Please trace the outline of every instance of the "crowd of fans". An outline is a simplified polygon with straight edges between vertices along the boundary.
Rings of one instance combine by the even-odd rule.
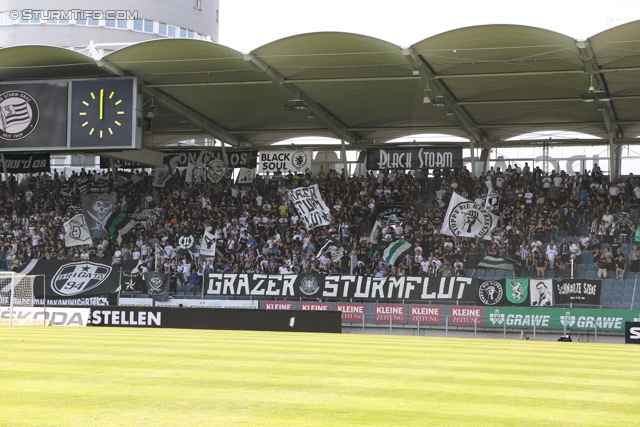
[[[354,274],[380,277],[410,275],[436,276],[473,275],[479,261],[488,256],[507,258],[516,262],[516,276],[543,277],[551,270],[556,277],[565,277],[572,259],[579,260],[584,249],[593,250],[599,276],[615,275],[622,278],[627,270],[638,271],[640,256],[637,246],[623,246],[629,242],[640,242],[640,232],[635,223],[640,205],[640,180],[631,174],[626,180],[607,181],[596,164],[593,170],[571,176],[564,172],[545,173],[526,164],[495,168],[474,178],[466,168],[419,170],[383,170],[345,179],[339,172],[322,168],[318,173],[280,174],[259,176],[252,184],[240,185],[224,182],[193,185],[185,182],[186,171],[178,172],[161,188],[153,187],[153,177],[145,171],[137,171],[127,180],[114,180],[110,171],[72,173],[68,176],[58,172],[27,175],[20,184],[13,175],[0,189],[0,269],[20,270],[32,259],[144,261],[146,268],[172,272],[183,286],[194,286],[202,272],[238,273],[315,274]],[[117,209],[132,214],[145,210],[146,215],[120,244],[106,236],[86,246],[65,247],[63,223],[81,211],[81,191],[77,182],[84,177],[94,180],[109,180],[112,190],[117,193]],[[489,240],[450,237],[439,233],[452,192],[480,204],[485,205],[489,182],[499,193],[498,225]],[[333,218],[332,225],[308,230],[287,197],[287,189],[317,184]],[[200,239],[206,229],[218,240],[218,257],[206,257],[177,252],[177,235],[186,233]],[[378,210],[389,206],[402,208],[407,214],[401,221],[384,225],[376,244],[368,235]],[[383,260],[383,250],[397,239],[405,239],[413,247],[397,265],[390,265]],[[331,248],[318,253],[330,236],[334,242]],[[62,188],[70,188],[70,196],[63,195]]]

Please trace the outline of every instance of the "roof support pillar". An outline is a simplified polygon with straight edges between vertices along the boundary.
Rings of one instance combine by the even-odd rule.
[[[489,148],[482,148],[481,151],[479,166],[480,166],[479,174],[485,173],[489,168],[489,165],[491,149]]]
[[[345,143],[344,139],[342,140],[341,141],[341,155],[343,163],[343,169],[345,184],[348,185],[349,172],[348,167],[346,156],[346,150]]]
[[[470,149],[471,167],[471,171],[472,177],[476,177],[476,168],[475,147],[475,141],[472,139],[470,139]]]
[[[621,158],[622,146],[615,144],[615,135],[612,131],[609,134],[609,170],[610,180],[616,179],[620,176],[621,164]]]

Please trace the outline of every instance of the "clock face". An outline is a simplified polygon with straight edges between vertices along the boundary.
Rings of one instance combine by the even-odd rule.
[[[85,111],[79,111],[78,115],[86,120],[80,126],[87,130],[90,137],[95,134],[100,138],[109,137],[113,137],[114,133],[114,128],[122,126],[122,117],[117,116],[124,116],[126,112],[121,105],[123,101],[112,89],[107,92],[102,87],[98,92],[90,91],[87,98],[81,102],[86,107]]]
[[[113,78],[96,80],[80,81],[73,82],[71,100],[72,104],[71,131],[70,147],[131,147],[134,136],[132,113],[133,93],[134,88],[132,79]]]

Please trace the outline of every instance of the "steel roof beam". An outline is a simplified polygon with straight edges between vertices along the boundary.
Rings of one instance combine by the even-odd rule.
[[[487,140],[486,136],[476,125],[474,120],[462,105],[459,105],[457,99],[444,82],[435,78],[436,74],[428,64],[426,60],[413,49],[403,49],[403,54],[414,68],[419,70],[422,75],[429,81],[436,90],[444,96],[444,101],[446,106],[459,120],[464,131],[475,141],[482,142]]]
[[[144,87],[144,91],[165,107],[186,120],[190,123],[199,128],[213,137],[232,145],[239,146],[247,144],[245,140],[239,138],[233,135],[227,134],[225,129],[216,123],[156,88],[150,88]],[[120,77],[126,75],[134,76],[134,75],[103,59],[96,61],[97,65]]]
[[[599,67],[594,53],[588,41],[578,41],[576,44],[580,52],[582,60],[585,65],[585,69],[590,75],[594,76],[599,89],[609,96],[610,94],[604,74],[598,73]],[[617,138],[623,138],[624,136],[622,128],[617,123],[618,120],[616,112],[612,102],[604,102],[604,109],[602,112],[603,120],[609,132],[613,134]]]
[[[313,83],[329,83],[352,82],[366,82],[389,81],[421,80],[420,76],[384,76],[382,77],[365,77],[343,78],[328,78],[306,79],[286,79],[282,82],[286,84]],[[268,84],[270,85],[275,83],[271,80],[254,80],[250,81],[239,81],[217,82],[183,83],[164,83],[147,85],[147,87],[157,88],[172,87],[184,87],[229,86],[256,85]]]
[[[306,105],[308,110],[314,114],[318,120],[324,123],[339,139],[343,139],[353,144],[360,142],[362,137],[348,130],[345,124],[306,94],[292,83],[288,83],[284,77],[258,57],[253,54],[245,55],[245,60],[257,69],[265,73],[270,79],[291,96],[295,99],[299,99]]]
[[[586,74],[584,70],[557,70],[555,71],[541,71],[519,72],[491,73],[481,73],[473,74],[475,73],[461,74],[444,74],[434,75],[433,79],[438,80],[463,79],[466,78],[480,78],[503,77],[520,77],[524,76],[555,75]]]

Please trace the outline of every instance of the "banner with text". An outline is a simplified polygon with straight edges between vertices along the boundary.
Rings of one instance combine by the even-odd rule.
[[[314,228],[331,224],[330,210],[325,203],[319,190],[319,186],[316,184],[309,187],[302,187],[287,191],[290,202],[291,201],[300,217],[308,230]]]
[[[269,172],[272,174],[278,171],[285,175],[289,172],[296,173],[300,172],[304,173],[307,169],[311,170],[312,154],[312,150],[281,150],[277,151],[260,151],[259,156],[258,169],[258,173],[264,173]]]
[[[204,280],[206,294],[212,296],[257,296],[281,298],[327,298],[331,299],[384,300],[464,301],[476,302],[476,280],[468,277],[416,277],[380,278],[349,275],[280,275],[258,274],[228,274],[206,273]]]
[[[5,154],[5,162],[7,170],[7,173],[27,173],[50,172],[50,155],[47,153],[38,153],[34,154],[28,154],[24,155],[20,154]]]
[[[404,170],[419,168],[454,168],[462,164],[462,147],[441,148],[431,147],[409,147],[405,148],[391,148],[387,149],[375,148],[371,148],[367,150],[367,157],[366,166],[368,170],[377,170],[389,168],[394,169],[406,169]]]

